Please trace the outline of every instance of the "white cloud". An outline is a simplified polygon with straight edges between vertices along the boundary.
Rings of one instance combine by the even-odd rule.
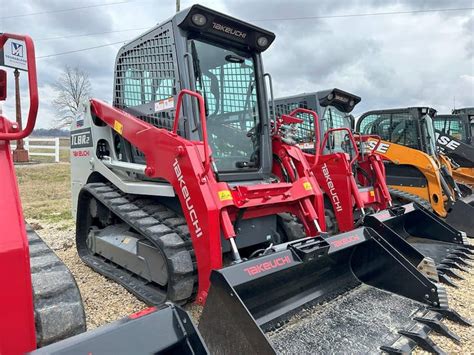
[[[422,104],[435,107],[440,112],[450,112],[455,97],[457,107],[474,105],[474,28],[473,11],[462,11],[403,15],[360,17],[290,21],[254,21],[256,25],[275,31],[277,38],[271,48],[263,54],[266,71],[272,73],[277,96],[336,87],[358,94],[363,99],[355,114],[371,109]],[[172,16],[174,12],[175,0],[139,1],[119,5],[11,19],[0,19],[0,31],[27,33],[35,39],[145,27],[149,27]],[[413,9],[473,6],[470,0],[451,1],[448,7],[444,1],[422,1],[404,0],[396,1],[328,0],[315,2],[308,0],[289,1],[285,0],[208,0],[201,4],[244,20],[274,18],[396,11],[408,11]],[[52,85],[65,65],[78,66],[89,72],[95,97],[110,101],[112,96],[114,63],[120,44],[94,50],[37,60],[41,102],[38,127],[49,127],[54,113],[51,104],[54,97]],[[131,39],[141,31],[131,31],[109,34],[36,42],[37,56],[46,55]],[[96,1],[25,1],[3,0],[3,5],[8,11],[4,16],[66,8],[100,3]],[[10,114],[14,105],[12,92],[4,111]],[[191,0],[182,0],[182,9],[192,5]]]

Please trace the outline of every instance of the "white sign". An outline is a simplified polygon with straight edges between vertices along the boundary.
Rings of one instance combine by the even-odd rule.
[[[174,108],[174,99],[175,98],[171,97],[169,98],[155,102],[155,112],[158,112]]]
[[[27,58],[27,52],[26,45],[24,41],[10,38],[5,43],[3,47],[3,60],[1,64],[5,66],[21,70],[27,71],[28,67]]]
[[[303,150],[310,149],[314,149],[314,142],[312,143],[305,142],[307,143],[297,143],[296,146]]]

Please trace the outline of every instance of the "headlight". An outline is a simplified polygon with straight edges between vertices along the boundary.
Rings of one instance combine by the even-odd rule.
[[[262,36],[258,38],[257,41],[258,46],[262,47],[266,47],[268,44],[269,43],[268,38],[267,38],[263,36]]]
[[[207,24],[207,19],[204,15],[197,13],[195,14],[193,14],[191,18],[192,22],[197,26],[201,27]]]
[[[350,100],[349,104],[352,108],[353,107],[355,103],[354,100]]]
[[[334,94],[332,93],[330,93],[327,97],[328,100],[330,101],[334,99]]]

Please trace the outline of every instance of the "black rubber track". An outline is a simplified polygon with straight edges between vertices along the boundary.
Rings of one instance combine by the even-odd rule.
[[[35,324],[37,339],[37,346],[41,347],[86,331],[86,319],[80,293],[76,283],[72,275],[67,267],[34,231],[28,224],[26,228],[29,245],[30,262],[34,301]]]
[[[167,301],[182,304],[190,301],[195,297],[197,289],[197,269],[190,234],[185,219],[152,198],[125,194],[112,185],[104,183],[92,183],[84,186],[79,197],[76,231],[76,244],[79,256],[89,266],[100,273],[122,285],[131,292],[146,303],[152,305],[159,305]],[[90,226],[89,202],[91,198],[96,199],[122,221],[160,250],[166,260],[168,268],[168,282],[166,288],[148,281],[100,256],[91,253],[86,244]]]
[[[426,209],[432,212],[433,212],[433,209],[430,203],[426,200],[416,195],[403,191],[396,189],[392,187],[388,187],[391,196],[393,197],[411,202],[415,202],[417,203]]]

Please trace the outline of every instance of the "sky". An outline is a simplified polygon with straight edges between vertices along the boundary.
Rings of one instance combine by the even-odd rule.
[[[353,113],[357,116],[368,110],[422,105],[434,107],[441,113],[449,113],[453,107],[474,106],[474,4],[473,0],[224,0],[201,0],[200,4],[272,31],[276,34],[276,40],[263,55],[264,69],[272,75],[276,97],[285,96],[337,87],[360,96],[362,100]],[[40,101],[37,128],[50,128],[54,126],[56,118],[52,102],[55,96],[53,86],[65,66],[78,67],[89,73],[93,91],[92,96],[111,102],[115,56],[122,44],[173,15],[177,0],[98,0],[82,1],[60,0],[0,0],[0,32],[29,34],[35,40]],[[9,73],[9,97],[3,106],[3,113],[14,120],[13,74]],[[464,9],[456,11],[436,11],[370,16],[336,16],[440,9]],[[27,115],[28,93],[26,87],[26,76],[22,75],[22,94],[23,116]],[[59,55],[55,54],[99,46],[100,48]],[[194,2],[181,0],[181,9],[191,6]],[[334,16],[330,18],[308,18],[306,17]]]

